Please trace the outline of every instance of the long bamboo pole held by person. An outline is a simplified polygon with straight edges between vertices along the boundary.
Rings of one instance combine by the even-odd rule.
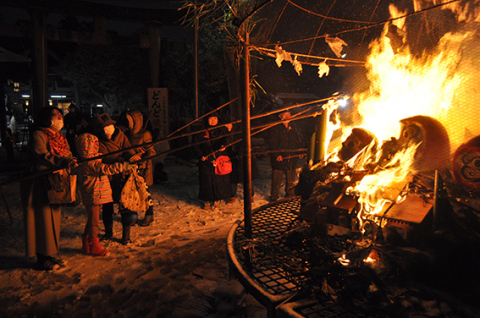
[[[102,158],[109,155],[116,154],[126,151],[142,147],[154,146],[158,144],[173,140],[178,138],[182,138],[205,132],[211,129],[208,128],[196,131],[174,136],[170,133],[169,137],[148,143],[146,143],[141,146],[135,146],[127,148],[101,156],[95,158]],[[276,113],[280,113],[286,110],[290,110],[312,104],[318,104],[318,103],[340,98],[340,97],[344,95],[336,95],[331,97],[318,100],[295,105],[275,110],[269,112],[254,116],[250,116],[250,120],[257,119],[271,115]],[[231,101],[208,113],[201,117],[202,118],[215,111],[224,107],[237,99]],[[314,117],[323,112],[323,108],[322,111],[315,112],[314,114],[299,118],[300,119],[310,117]],[[236,120],[227,124],[234,124],[241,123],[243,120]],[[181,128],[183,129],[187,127],[193,123],[194,121]],[[277,124],[282,121],[272,122],[272,126]],[[306,111],[313,109],[319,106],[314,106]],[[261,126],[257,126],[252,128],[255,129]],[[176,131],[177,133],[180,129]]]
[[[84,160],[79,160],[78,163],[80,165],[92,160],[102,159],[102,158],[113,155],[140,148],[148,148],[160,143],[173,139],[175,139],[171,137],[157,141],[134,146],[94,157]],[[63,169],[50,169],[27,175],[19,179],[14,180],[10,180],[0,183],[1,186],[30,179],[51,173]],[[190,143],[184,146],[159,153],[153,156],[143,158],[138,162],[141,162],[154,159],[161,156],[179,151],[193,146],[207,142],[208,141],[202,141],[195,143]],[[323,110],[315,112],[311,114],[303,114],[315,108],[315,106],[292,116],[288,121],[293,121],[316,116],[322,113]],[[283,122],[279,120],[271,123],[251,127],[251,130],[257,130],[250,135],[255,135]],[[210,129],[205,129],[174,137],[176,138],[188,136],[205,132]],[[242,137],[225,146],[228,147],[241,141],[242,141]],[[284,108],[270,113],[268,114],[284,111]],[[241,133],[242,132],[235,132],[226,136],[229,136]],[[225,137],[220,135],[220,137],[213,138],[210,140],[214,140]],[[305,107],[305,104],[301,105]],[[257,116],[258,118],[263,116]],[[219,106],[224,107],[225,105]]]
[[[169,134],[166,138],[171,137],[178,132],[190,126],[194,123],[204,118],[213,113],[238,100],[238,98],[236,98],[232,100],[207,113],[199,117],[185,125],[181,127],[175,131]]]

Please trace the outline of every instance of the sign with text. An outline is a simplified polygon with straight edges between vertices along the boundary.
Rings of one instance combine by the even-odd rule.
[[[158,138],[165,138],[169,134],[169,130],[168,93],[168,88],[148,88],[148,98],[149,120],[153,128],[154,129],[159,131]]]

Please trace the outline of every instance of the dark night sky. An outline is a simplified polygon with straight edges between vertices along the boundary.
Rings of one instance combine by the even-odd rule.
[[[101,3],[99,4],[114,5],[119,7],[132,8],[161,9],[169,9],[176,10],[182,3],[174,1],[152,0],[91,0],[84,2]],[[12,25],[21,20],[30,21],[30,16],[26,9],[3,4],[2,6],[0,3],[0,23]],[[129,36],[133,34],[139,29],[144,27],[144,23],[127,21],[114,21],[107,18],[107,29],[115,31],[120,35]],[[180,25],[170,25],[162,23],[161,36],[165,38],[172,37],[179,41],[179,31],[184,28]],[[50,12],[47,17],[47,23],[53,26],[57,26],[59,21],[64,20],[65,15]],[[81,16],[77,16],[78,21],[89,23],[93,22],[93,17]]]
[[[180,1],[160,0],[90,0],[90,2],[94,2],[98,3],[129,7],[136,8],[159,9],[173,9],[178,8],[181,3]]]

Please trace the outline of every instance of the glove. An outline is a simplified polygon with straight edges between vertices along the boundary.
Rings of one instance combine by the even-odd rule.
[[[124,164],[124,170],[126,171],[135,170],[139,167],[138,166],[137,164],[132,164],[127,161],[125,161]]]
[[[77,159],[74,157],[70,157],[72,158],[66,158],[66,159],[61,161],[60,167],[63,168],[67,169],[70,168],[76,168],[74,167],[78,166]]]
[[[76,157],[72,157],[69,161],[68,163],[68,167],[70,168],[74,168],[78,166],[77,159]]]

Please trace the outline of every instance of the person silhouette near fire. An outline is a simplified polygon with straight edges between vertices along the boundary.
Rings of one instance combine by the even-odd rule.
[[[295,195],[294,184],[296,180],[296,171],[298,159],[302,159],[304,155],[292,151],[300,148],[303,144],[303,137],[302,132],[297,125],[289,120],[292,114],[290,110],[286,110],[278,114],[281,122],[270,129],[269,144],[269,149],[273,151],[270,155],[270,160],[272,172],[270,199],[271,202],[278,200],[283,177],[285,174],[285,197],[291,197]]]

